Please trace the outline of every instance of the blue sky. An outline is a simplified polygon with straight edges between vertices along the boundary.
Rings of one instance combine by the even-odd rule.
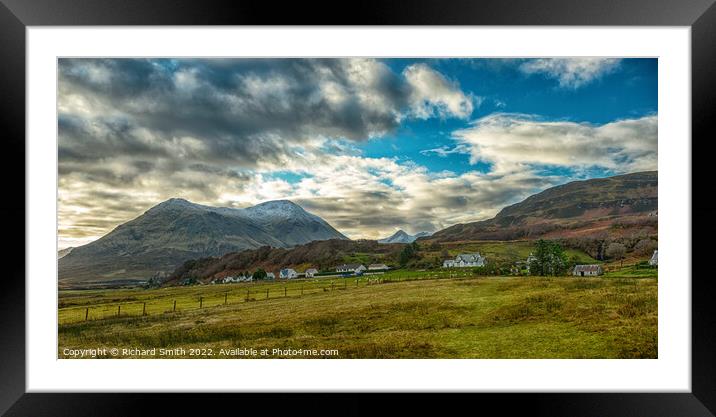
[[[270,200],[289,199],[323,218],[351,238],[383,238],[402,228],[409,233],[436,231],[451,225],[490,218],[503,208],[551,186],[581,179],[657,169],[658,63],[656,59],[582,58],[483,59],[382,59],[360,58],[312,59],[79,59],[59,59],[58,127],[60,248],[90,242],[167,198],[180,197],[207,205],[245,207]]]
[[[534,114],[550,120],[565,120],[601,124],[620,119],[635,118],[658,113],[658,59],[622,59],[619,69],[579,88],[561,88],[553,79],[543,75],[526,76],[519,69],[521,60],[470,59],[425,60],[413,59],[391,59],[386,62],[397,72],[402,72],[405,68],[418,62],[426,63],[445,74],[460,85],[461,89],[483,98],[480,104],[472,113],[472,120],[497,112]],[[411,160],[434,171],[448,170],[460,173],[476,170],[485,172],[489,170],[489,164],[470,164],[468,155],[455,153],[442,157],[420,154],[423,150],[444,147],[455,147],[451,132],[468,126],[469,120],[432,118],[425,120],[410,120],[403,123],[395,133],[369,142],[361,147],[364,155],[370,157],[396,157]]]

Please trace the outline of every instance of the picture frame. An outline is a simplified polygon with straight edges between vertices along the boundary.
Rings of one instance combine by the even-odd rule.
[[[81,2],[75,0],[39,1],[1,0],[0,5],[0,31],[2,35],[0,86],[4,100],[1,121],[6,141],[8,161],[1,166],[8,196],[2,201],[2,212],[7,220],[7,235],[14,237],[3,253],[8,260],[26,259],[25,224],[17,219],[25,218],[25,185],[16,180],[19,171],[25,172],[25,44],[27,26],[122,25],[262,25],[266,24],[357,25],[541,25],[575,26],[590,25],[615,26],[690,26],[692,42],[692,201],[692,222],[699,225],[692,237],[692,259],[708,260],[706,238],[714,228],[711,218],[714,210],[708,199],[708,167],[710,122],[716,114],[716,81],[712,70],[716,65],[716,7],[712,0],[681,2],[662,0],[655,2],[636,0],[608,4],[592,0],[574,2],[547,0],[542,2],[514,1],[508,5],[495,1],[483,2],[455,1],[447,4],[435,1],[411,2],[410,7],[396,3],[363,2],[349,13],[315,14],[322,4],[289,4],[280,14],[272,4],[252,1],[235,4],[228,2],[191,3],[165,0],[152,2],[126,1]],[[486,393],[436,398],[431,395],[412,395],[409,402],[391,398],[388,405],[381,405],[380,411],[405,413],[408,408],[425,409],[476,403],[485,409],[500,407],[501,413],[520,414],[526,411],[539,415],[589,416],[593,415],[712,416],[716,411],[716,309],[711,299],[715,285],[704,272],[705,279],[692,280],[692,388],[690,393],[573,393],[551,394],[523,393]],[[165,414],[191,415],[210,404],[217,407],[249,401],[270,406],[271,414],[292,410],[296,403],[313,404],[317,399],[295,394],[253,394],[249,400],[230,395],[200,394],[87,394],[27,393],[25,371],[25,263],[17,261],[8,267],[0,297],[0,328],[4,337],[0,340],[0,412],[15,416],[143,415],[151,404],[165,410]],[[320,400],[331,404],[327,412],[356,415],[374,411],[381,396],[336,394]],[[694,263],[692,274],[702,268],[704,263]]]

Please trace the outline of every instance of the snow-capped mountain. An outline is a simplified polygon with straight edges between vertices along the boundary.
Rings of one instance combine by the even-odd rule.
[[[61,281],[100,281],[112,279],[141,279],[150,277],[159,272],[171,271],[186,260],[209,256],[220,256],[227,253],[264,246],[287,248],[317,240],[348,239],[318,216],[307,212],[297,204],[287,200],[271,201],[247,208],[211,207],[190,202],[184,199],[174,198],[156,205],[137,218],[121,225],[103,237],[89,244],[76,248],[59,260],[59,276]]]
[[[417,238],[431,236],[432,233],[428,232],[421,232],[411,235],[402,230],[400,230],[395,233],[389,237],[382,239],[378,240],[379,243],[410,243],[414,242]]]

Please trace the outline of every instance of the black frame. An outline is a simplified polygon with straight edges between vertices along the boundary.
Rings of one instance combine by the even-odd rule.
[[[710,122],[716,118],[716,7],[713,0],[513,0],[509,1],[425,0],[406,2],[370,0],[343,4],[339,2],[287,2],[279,6],[271,2],[251,0],[226,1],[150,0],[0,0],[0,101],[3,105],[0,124],[5,151],[0,173],[6,195],[0,202],[0,218],[4,219],[4,235],[10,244],[3,250],[4,268],[0,299],[0,413],[13,416],[66,416],[145,415],[155,406],[161,407],[161,415],[192,415],[213,406],[228,405],[241,412],[256,404],[268,414],[325,410],[329,413],[357,415],[376,411],[405,413],[409,407],[424,410],[433,407],[441,411],[459,405],[478,412],[498,408],[500,414],[529,414],[559,416],[713,416],[716,411],[716,305],[713,301],[714,280],[707,273],[692,281],[692,391],[688,393],[641,393],[483,394],[437,399],[431,395],[391,398],[379,406],[373,400],[383,396],[337,394],[321,399],[321,405],[298,394],[256,394],[250,399],[237,398],[237,394],[25,394],[25,265],[25,224],[25,184],[15,180],[25,169],[25,26],[80,25],[235,25],[284,24],[373,25],[593,25],[690,26],[692,39],[692,148],[698,147],[699,152],[692,152],[692,195],[702,197],[691,201],[692,218],[699,226],[692,244],[695,272],[709,263],[709,245],[699,246],[697,237],[713,236],[716,205],[709,200],[712,188],[709,164],[713,148]],[[667,138],[682,141],[688,147],[688,138]]]

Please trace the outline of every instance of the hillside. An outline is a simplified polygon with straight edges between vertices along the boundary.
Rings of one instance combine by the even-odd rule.
[[[312,267],[322,271],[332,271],[335,266],[344,263],[394,263],[397,259],[397,255],[405,245],[399,244],[380,244],[375,241],[365,240],[354,241],[337,239],[312,242],[292,248],[273,248],[265,246],[260,248],[231,253],[218,258],[210,257],[188,261],[174,271],[166,281],[168,285],[175,284],[186,278],[192,278],[206,282],[214,278],[221,278],[228,275],[235,275],[245,271],[254,271],[259,268],[276,273],[282,268],[293,268],[299,271]]]
[[[266,246],[285,248],[317,240],[336,239],[348,239],[321,218],[305,211],[299,206],[289,201],[274,201],[243,209],[204,206],[181,199],[170,199],[150,209],[135,219],[121,225],[108,234],[94,242],[76,248],[59,260],[59,280],[61,285],[84,282],[92,282],[130,280],[145,280],[155,275],[167,274],[188,259],[211,256],[220,256],[226,253]]]
[[[493,218],[488,220],[455,225],[434,233],[428,240],[442,242],[484,240],[497,240],[532,239],[541,237],[552,238],[572,238],[605,235],[616,237],[638,230],[646,234],[655,234],[657,229],[658,189],[658,171],[651,171],[573,182],[551,188],[529,197],[521,202],[504,208]]]

